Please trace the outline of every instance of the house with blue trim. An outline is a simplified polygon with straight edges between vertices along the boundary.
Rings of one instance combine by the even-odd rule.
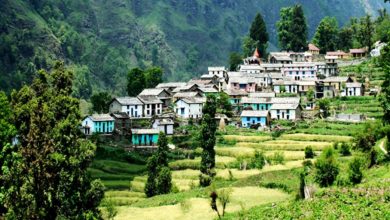
[[[132,141],[133,146],[137,147],[138,146],[156,146],[158,141],[159,135],[159,130],[157,129],[132,129],[132,138],[131,143]]]
[[[114,130],[114,124],[115,120],[111,115],[107,114],[96,114],[89,116],[85,117],[83,121],[82,122],[82,126],[81,131],[86,135],[91,135],[95,133],[104,134],[112,134]]]
[[[267,98],[257,97],[243,97],[241,101],[243,105],[243,108],[249,110],[248,108],[249,108],[250,106],[251,110],[260,111],[266,111],[270,109],[272,105],[272,98],[268,97]]]
[[[263,127],[268,126],[270,123],[271,117],[269,111],[258,111],[248,110],[244,110],[240,115],[242,126],[248,128],[252,126],[250,125],[255,125],[259,124]]]

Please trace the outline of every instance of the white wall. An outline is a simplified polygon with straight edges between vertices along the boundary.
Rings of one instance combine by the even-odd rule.
[[[95,129],[94,123],[91,119],[90,117],[86,117],[82,122],[82,126],[85,127],[86,126],[90,127],[90,131],[89,135],[94,133],[95,132],[94,127]],[[83,127],[82,131],[84,134],[85,130]]]
[[[118,112],[122,112],[126,113],[131,117],[138,117],[136,118],[142,117],[143,111],[143,105],[121,105],[120,103],[115,100],[111,103],[109,111],[112,113]]]
[[[288,110],[278,110],[280,111],[279,116],[280,114],[280,118],[279,119],[283,119],[287,120],[287,114],[288,116],[287,111]],[[296,118],[296,110],[289,110],[289,118],[288,120],[295,120]],[[270,111],[271,113],[271,118],[274,119],[278,119],[277,114],[277,110],[272,110]],[[283,114],[284,112],[284,116],[283,118]]]
[[[184,100],[180,100],[176,102],[175,111],[175,112],[179,117],[186,118],[190,118],[190,117],[194,118],[198,118],[202,117],[202,108],[203,104],[197,103],[193,104],[189,104],[183,101]],[[184,108],[184,111],[182,115],[181,109]]]
[[[155,109],[155,115],[161,115],[162,113],[162,104],[149,104],[144,104],[144,115],[145,117],[149,117],[153,116],[152,110],[153,106],[153,105],[156,106]],[[149,114],[148,112],[149,110]]]

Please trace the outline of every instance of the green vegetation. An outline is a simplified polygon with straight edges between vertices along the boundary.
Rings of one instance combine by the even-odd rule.
[[[266,52],[268,44],[269,37],[264,19],[260,13],[257,13],[252,23],[250,28],[249,35],[253,40],[257,42],[257,47],[259,50],[260,54],[264,57],[266,56],[267,52]]]
[[[320,48],[320,52],[325,55],[327,51],[335,51],[338,47],[337,43],[338,39],[337,35],[338,33],[338,24],[336,18],[326,17],[321,20],[313,39],[313,43]]]
[[[149,69],[143,70],[139,68],[135,68],[129,71],[128,75],[127,76],[127,94],[130,96],[134,97],[141,93],[143,89],[148,88],[155,88],[158,84],[162,82],[163,72],[161,68],[157,67],[150,67]]]
[[[110,94],[106,92],[98,92],[100,93],[93,94],[90,99],[90,100],[92,104],[92,111],[99,114],[106,113],[110,112],[109,111],[109,105],[112,100],[112,98]]]
[[[277,23],[278,34],[279,46],[282,50],[301,52],[306,51],[307,47],[308,30],[307,25],[306,18],[304,14],[303,9],[301,5],[294,5],[296,6],[282,8],[280,11],[280,15],[281,19]]]
[[[212,183],[212,179],[215,175],[215,169],[214,171],[215,163],[215,151],[214,146],[215,148],[216,139],[215,135],[217,127],[215,120],[214,120],[217,108],[217,101],[215,96],[212,95],[208,96],[203,108],[203,114],[201,126],[201,136],[200,145],[202,149],[200,169],[201,173],[200,178],[200,186],[208,186]]]
[[[147,197],[151,197],[156,195],[165,194],[171,192],[172,186],[172,180],[170,168],[168,166],[168,153],[169,149],[168,146],[168,142],[166,136],[163,132],[160,132],[158,142],[158,148],[154,155],[150,156],[147,164],[148,174],[147,181],[145,185],[145,193]]]
[[[7,209],[7,218],[16,219],[41,219],[72,218],[76,219],[101,218],[101,214],[98,207],[104,195],[104,187],[100,180],[92,180],[87,173],[87,169],[92,161],[97,147],[89,141],[84,139],[80,136],[79,125],[81,118],[79,111],[79,103],[77,99],[72,97],[72,86],[73,74],[64,68],[63,63],[58,62],[50,74],[42,70],[36,73],[36,77],[31,86],[24,86],[21,90],[12,92],[13,121],[18,132],[18,143],[15,147],[7,149],[2,167],[3,173],[1,180],[3,181],[1,195],[2,201]],[[6,110],[4,116],[8,116]]]

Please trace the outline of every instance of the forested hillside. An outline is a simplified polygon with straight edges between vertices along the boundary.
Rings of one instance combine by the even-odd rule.
[[[226,65],[229,52],[240,50],[242,38],[246,33],[257,11],[262,13],[267,25],[271,43],[270,49],[276,49],[277,44],[275,23],[279,18],[279,8],[297,3],[303,5],[309,27],[309,34],[311,38],[320,20],[326,15],[336,17],[342,26],[353,16],[359,17],[367,13],[375,14],[376,10],[383,7],[383,0],[296,0],[250,0],[246,1],[226,0],[113,0],[87,0],[83,1],[73,0],[0,0],[0,89],[9,91],[14,88],[18,88],[25,83],[30,82],[36,69],[50,69],[54,60],[63,59],[76,73],[75,88],[75,95],[79,97],[88,97],[94,92],[104,88],[115,94],[125,94],[125,76],[130,68],[138,66],[142,68],[153,65],[163,67],[165,80],[184,80],[200,74],[205,71],[208,65]]]

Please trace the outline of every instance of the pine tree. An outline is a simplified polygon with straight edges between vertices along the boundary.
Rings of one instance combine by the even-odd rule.
[[[375,28],[372,19],[370,15],[366,15],[366,16],[361,18],[360,21],[360,28],[358,34],[358,40],[360,44],[364,47],[367,47],[369,51],[371,51],[373,43],[374,34],[375,32]]]
[[[207,186],[211,184],[212,179],[215,175],[215,169],[214,171],[215,163],[215,151],[214,147],[216,142],[215,131],[216,133],[217,126],[215,121],[215,117],[217,105],[217,101],[214,95],[207,96],[207,100],[203,108],[203,116],[201,126],[201,146],[203,150],[201,157],[201,164],[200,169],[201,173],[200,178],[200,186]]]
[[[332,17],[324,17],[326,18],[322,19],[318,27],[317,26],[317,30],[313,39],[314,44],[316,44],[320,49],[320,53],[324,54],[329,51],[335,51],[337,47],[338,24],[336,18]]]
[[[260,13],[257,13],[257,14],[253,22],[252,23],[249,36],[255,41],[257,41],[257,47],[259,50],[261,55],[264,56],[266,55],[267,44],[269,39],[269,37],[264,19],[263,18]]]
[[[290,30],[292,36],[290,46],[291,44],[291,50],[297,52],[303,52],[307,50],[308,45],[307,40],[308,30],[305,16],[301,5],[295,5],[292,10],[292,20]]]
[[[160,132],[159,137],[158,144],[158,148],[154,155],[149,158],[147,164],[148,176],[147,181],[145,187],[145,194],[150,197],[161,194],[166,194],[170,192],[172,187],[172,182],[171,173],[170,169],[168,165],[168,152],[169,150],[168,145],[168,141],[166,135],[162,132]]]
[[[87,173],[87,169],[93,158],[96,148],[91,142],[80,138],[79,124],[81,120],[81,116],[79,112],[79,101],[71,96],[73,74],[65,69],[62,62],[55,65],[53,72],[49,74],[42,70],[38,73],[31,86],[25,86],[20,91],[12,93],[12,103],[15,125],[18,131],[19,144],[13,149],[12,156],[7,158],[7,173],[4,178],[6,183],[5,203],[8,209],[8,217],[18,219],[46,219],[69,218],[74,219],[101,218],[98,206],[104,195],[102,182],[98,181],[91,181]]]
[[[292,51],[299,52],[305,51],[307,48],[307,37],[308,33],[306,19],[301,5],[297,5],[290,7],[282,8],[280,12],[280,19],[277,23],[279,45],[282,50]]]

